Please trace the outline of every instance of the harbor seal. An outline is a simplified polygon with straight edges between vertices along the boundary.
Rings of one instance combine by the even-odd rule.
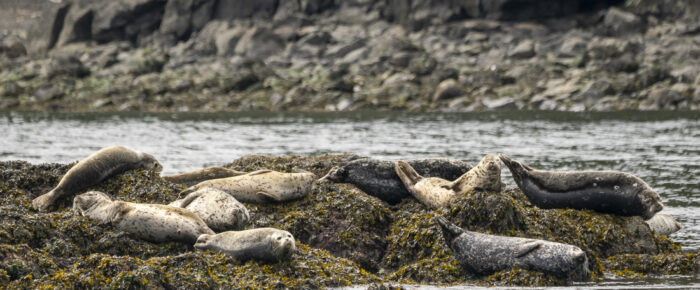
[[[665,235],[667,236],[680,230],[683,226],[672,216],[667,214],[657,213],[651,218],[645,221],[649,226],[651,230],[660,235]]]
[[[434,208],[438,208],[449,204],[456,198],[474,190],[483,190],[495,192],[499,192],[503,189],[503,184],[500,178],[500,161],[496,155],[486,155],[477,165],[452,182],[438,177],[424,177],[417,173],[407,162],[401,161],[397,161],[395,165],[396,174],[399,176],[405,187],[414,197],[427,206]]]
[[[32,202],[33,208],[40,211],[48,211],[56,201],[65,196],[69,196],[79,192],[89,187],[97,184],[108,178],[123,172],[137,168],[141,168],[158,172],[162,171],[162,165],[150,154],[133,150],[122,146],[112,146],[101,149],[82,160],[72,167],[67,172],[62,178],[57,186],[47,193],[35,198]]]
[[[327,180],[336,183],[350,183],[369,195],[376,197],[390,204],[395,204],[399,202],[404,198],[410,196],[410,194],[396,173],[393,161],[364,158],[349,162],[341,166],[333,167],[321,180]],[[472,168],[470,164],[459,160],[447,159],[420,159],[405,161],[421,175],[427,177],[439,177],[448,180],[454,180]]]
[[[631,174],[615,171],[567,171],[559,172],[538,170],[522,164],[503,155],[499,156],[510,170],[517,184],[531,203],[543,209],[559,208],[590,209],[602,213],[607,213],[624,216],[642,216],[645,220],[650,218],[663,209],[663,205],[659,196],[652,188],[639,178]]]
[[[302,198],[310,193],[316,176],[312,173],[285,173],[269,170],[259,170],[247,174],[233,177],[209,180],[202,182],[183,191],[179,194],[186,194],[207,187],[221,190],[231,195],[240,202],[254,203],[281,202]]]
[[[91,191],[74,197],[73,208],[82,215],[95,220],[102,224],[109,224],[118,230],[130,233],[141,239],[153,242],[163,242],[176,241],[188,244],[193,244],[201,234],[215,234],[197,215],[185,209],[170,206],[155,204],[143,204],[119,201],[113,201],[104,193],[96,191]]]
[[[205,187],[191,193],[182,199],[177,200],[167,205],[186,209],[196,214],[213,230],[218,232],[243,229],[247,224],[250,218],[247,208],[233,197],[227,193],[217,189]]]
[[[214,166],[216,167],[211,167],[192,171],[179,174],[162,176],[162,178],[170,182],[178,184],[182,184],[189,187],[195,185],[199,183],[207,180],[231,177],[246,174],[246,172],[242,172],[219,166]]]
[[[566,244],[540,240],[516,237],[510,237],[491,235],[468,231],[458,227],[443,217],[435,217],[442,230],[445,240],[454,253],[457,260],[463,267],[472,272],[481,275],[487,275],[502,270],[515,267],[551,274],[561,278],[576,280],[585,280],[589,278],[589,273],[587,259],[585,252],[576,246]]]
[[[294,237],[287,231],[271,228],[259,228],[255,229],[240,231],[228,231],[213,235],[209,234],[201,235],[197,240],[194,246],[196,249],[216,251],[226,254],[243,261],[252,259],[267,262],[276,262],[290,259],[296,249]]]

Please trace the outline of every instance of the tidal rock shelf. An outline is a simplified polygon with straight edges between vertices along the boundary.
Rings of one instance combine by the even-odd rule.
[[[194,250],[191,246],[175,243],[154,244],[136,239],[127,234],[77,215],[71,209],[71,199],[59,201],[59,210],[51,213],[39,213],[30,208],[32,198],[51,189],[73,164],[32,164],[22,161],[0,162],[0,285],[7,288],[72,287],[226,288],[247,286],[273,288],[295,287],[308,288],[377,284],[498,285],[539,286],[566,285],[572,282],[524,269],[508,269],[486,276],[471,274],[459,265],[444,241],[440,228],[431,218],[442,215],[464,228],[484,233],[542,239],[576,245],[586,252],[593,281],[599,281],[607,274],[631,277],[650,275],[685,274],[696,275],[700,274],[700,253],[682,252],[680,244],[652,233],[640,217],[622,217],[567,209],[543,210],[532,206],[518,189],[509,189],[502,193],[475,192],[440,210],[430,210],[411,197],[391,206],[349,185],[342,184],[316,183],[311,194],[297,201],[264,205],[247,204],[252,221],[248,228],[273,227],[289,231],[297,240],[297,252],[290,261],[268,264],[252,261],[242,262],[218,253]],[[184,186],[168,182],[156,174],[136,169],[116,176],[90,189],[106,192],[116,199],[134,202],[167,204],[175,199]],[[242,171],[269,169],[288,172],[303,169],[322,177],[330,168],[358,156],[346,154],[311,157],[289,156],[280,157],[248,155],[223,166]]]

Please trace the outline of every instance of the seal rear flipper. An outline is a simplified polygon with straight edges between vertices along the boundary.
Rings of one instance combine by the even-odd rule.
[[[465,231],[449,221],[445,218],[441,216],[436,216],[435,219],[440,226],[442,230],[445,241],[451,246],[452,241],[461,234],[465,232]]]
[[[414,185],[423,178],[423,177],[416,172],[413,167],[410,166],[407,162],[401,161],[397,161],[395,164],[395,169],[396,173],[402,181],[407,189]]]
[[[519,246],[516,253],[516,258],[520,258],[536,250],[541,247],[543,243],[540,241],[531,241],[526,243]]]
[[[207,245],[208,242],[212,235],[213,234],[201,234],[203,235],[199,235],[194,245],[195,248],[200,249],[206,249]]]

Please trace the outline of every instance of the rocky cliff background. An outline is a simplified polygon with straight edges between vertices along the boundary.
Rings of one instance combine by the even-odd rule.
[[[520,109],[583,111],[636,110],[697,110],[700,106],[700,1],[690,0],[461,0],[300,0],[290,1],[268,0],[249,1],[241,0],[0,0],[0,109],[66,111],[122,111],[350,110],[379,109],[457,111]]]

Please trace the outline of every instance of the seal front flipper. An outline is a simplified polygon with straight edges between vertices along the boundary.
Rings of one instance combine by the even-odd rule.
[[[262,191],[256,193],[263,198],[263,202],[273,201],[276,202],[282,201],[280,197],[277,195],[270,193]]]
[[[39,196],[32,200],[32,207],[36,210],[41,212],[45,212],[50,211],[53,200],[52,196],[54,191],[53,190],[45,194]]]
[[[516,253],[516,258],[520,258],[536,250],[541,247],[543,243],[540,241],[531,241],[526,243],[519,246]]]
[[[195,191],[196,191],[196,186],[194,187],[190,187],[185,189],[179,193],[178,194],[178,198],[176,199],[180,199],[184,196],[186,196],[191,193]]]
[[[423,178],[423,177],[416,172],[407,162],[401,161],[397,161],[395,164],[395,169],[396,173],[402,181],[408,190],[412,185],[414,185]]]
[[[451,242],[457,237],[464,233],[464,230],[452,223],[445,218],[441,216],[436,216],[435,219],[440,226],[442,230],[445,240],[451,248]]]

